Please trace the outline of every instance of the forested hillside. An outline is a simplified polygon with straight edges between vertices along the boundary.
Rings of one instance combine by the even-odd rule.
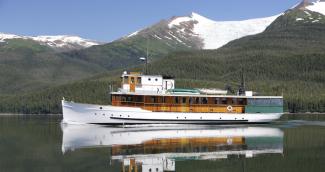
[[[66,56],[57,53],[52,49],[32,40],[16,39],[12,39],[5,42],[0,42],[0,95],[9,95],[38,90],[51,86],[55,86],[77,80],[89,77],[106,70],[98,65],[92,64],[78,59],[68,58]]]

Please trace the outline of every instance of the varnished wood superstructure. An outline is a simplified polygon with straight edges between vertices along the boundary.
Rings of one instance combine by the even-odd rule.
[[[139,107],[143,109],[155,112],[181,112],[204,113],[244,113],[246,102],[247,104],[247,98],[220,97],[211,96],[209,97],[205,97],[201,95],[182,95],[184,96],[176,95],[127,95],[123,94],[119,95],[115,93],[112,97],[112,105],[114,106],[135,107]]]

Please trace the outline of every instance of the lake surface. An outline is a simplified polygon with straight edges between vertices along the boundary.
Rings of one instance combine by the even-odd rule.
[[[206,172],[210,171],[237,172],[295,171],[323,172],[325,168],[325,115],[288,115],[283,117],[281,121],[265,125],[203,126],[184,125],[162,126],[138,126],[116,127],[89,125],[66,125],[60,123],[62,116],[56,115],[23,115],[17,116],[10,115],[8,116],[0,116],[0,172],[18,172],[22,171],[41,172],[47,171],[54,172],[64,171],[68,172],[95,171],[115,172],[128,171],[163,171],[192,172],[199,171]]]

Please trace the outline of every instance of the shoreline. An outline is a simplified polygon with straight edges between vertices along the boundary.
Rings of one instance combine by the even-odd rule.
[[[12,113],[0,113],[0,116],[30,116],[28,115],[33,116],[61,116],[64,114],[26,114]]]
[[[61,116],[64,114],[27,114],[11,113],[0,113],[0,116],[18,116],[31,115],[40,116],[44,115],[53,116]],[[325,111],[323,114],[323,112],[309,113],[310,112],[306,113],[291,113],[285,112],[284,115],[325,115]]]

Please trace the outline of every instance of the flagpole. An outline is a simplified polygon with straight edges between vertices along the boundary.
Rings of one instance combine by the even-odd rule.
[[[148,39],[147,37],[147,41],[146,52],[146,66],[145,73],[147,76],[148,72]]]

